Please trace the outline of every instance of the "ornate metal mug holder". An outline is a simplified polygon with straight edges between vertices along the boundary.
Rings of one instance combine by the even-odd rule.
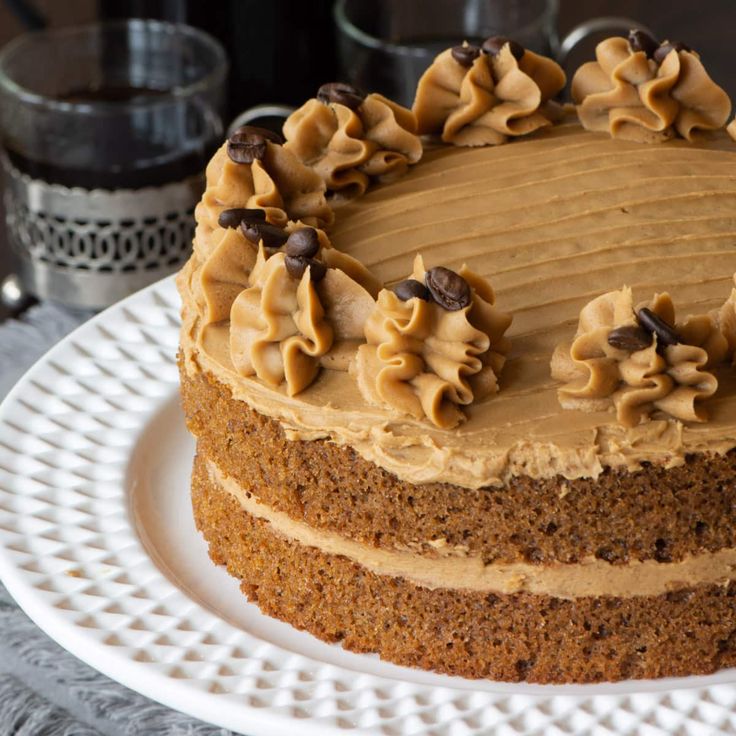
[[[203,177],[197,176],[159,187],[112,191],[71,188],[31,178],[17,169],[3,156],[5,180],[4,203],[9,241],[19,263],[21,282],[37,297],[83,308],[101,308],[177,270],[189,256],[194,230],[193,209],[202,191]]]
[[[205,162],[223,136],[224,122],[222,117],[227,61],[223,46],[207,34],[188,25],[132,18],[71,27],[55,27],[19,36],[0,50],[0,136],[5,153],[0,153],[0,171],[3,175],[7,239],[19,269],[0,290],[3,301],[22,301],[24,292],[79,308],[102,308],[178,269],[190,254],[194,227],[193,209],[203,190]],[[54,60],[53,74],[48,73],[49,60]]]

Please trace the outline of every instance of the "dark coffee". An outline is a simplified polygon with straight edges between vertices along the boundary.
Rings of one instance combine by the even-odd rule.
[[[217,142],[213,141],[200,153],[193,152],[156,165],[138,168],[124,169],[108,168],[110,169],[60,167],[25,157],[10,150],[6,150],[9,160],[20,171],[32,178],[69,187],[81,187],[87,189],[137,189],[149,186],[159,186],[178,181],[203,172],[209,159],[217,146]]]
[[[126,85],[114,85],[108,84],[102,87],[92,87],[73,89],[61,95],[57,95],[55,99],[76,104],[87,102],[93,103],[98,102],[122,102],[129,103],[147,98],[165,95],[168,91],[151,88]]]
[[[76,162],[74,152],[68,152],[66,165],[45,161],[44,151],[40,150],[32,156],[13,150],[12,142],[6,141],[6,151],[11,162],[16,168],[32,178],[71,187],[81,187],[87,189],[136,189],[176,182],[203,172],[209,159],[219,144],[220,140],[202,138],[196,129],[200,122],[177,114],[173,107],[158,108],[142,105],[134,117],[135,128],[132,136],[130,129],[115,129],[120,124],[113,119],[107,127],[99,126],[90,133],[89,149],[78,153]],[[132,103],[169,94],[168,90],[122,85],[106,85],[102,87],[73,89],[56,96],[57,100],[79,105],[86,103]],[[191,142],[187,150],[181,150],[172,137],[168,140],[167,131],[182,125],[195,130],[188,138]]]

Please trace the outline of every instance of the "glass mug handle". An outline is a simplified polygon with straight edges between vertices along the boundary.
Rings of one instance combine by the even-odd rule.
[[[622,32],[626,33],[630,30],[641,30],[653,36],[651,30],[646,26],[630,18],[619,16],[602,16],[585,21],[577,25],[566,34],[563,39],[554,44],[553,53],[560,65],[564,68],[571,53],[577,46],[591,36],[602,32]]]
[[[238,128],[244,125],[248,125],[257,120],[263,118],[282,118],[285,120],[296,108],[287,105],[279,104],[260,104],[249,108],[238,114],[231,122],[227,132],[229,136]]]

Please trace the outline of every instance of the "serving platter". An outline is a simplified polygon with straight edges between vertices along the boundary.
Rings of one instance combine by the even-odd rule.
[[[736,733],[736,670],[725,670],[712,676],[578,686],[545,686],[464,680],[391,665],[374,656],[353,654],[267,617],[241,595],[237,582],[212,564],[192,521],[188,484],[194,445],[185,428],[178,400],[177,354],[179,301],[172,276],[145,289],[90,320],[56,346],[25,375],[0,406],[0,578],[24,610],[44,631],[74,654],[108,676],[153,699],[208,722],[251,736],[282,734],[357,734],[459,736],[472,734],[715,735]]]

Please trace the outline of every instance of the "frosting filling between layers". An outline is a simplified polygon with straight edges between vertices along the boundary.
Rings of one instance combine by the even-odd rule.
[[[235,498],[246,512],[269,523],[277,533],[301,545],[316,548],[324,553],[344,556],[374,573],[407,579],[422,587],[457,589],[506,594],[523,592],[569,599],[587,596],[608,596],[626,598],[640,596],[654,596],[703,584],[726,584],[736,577],[736,549],[727,549],[695,555],[674,563],[662,563],[651,560],[615,565],[593,558],[574,564],[533,565],[526,563],[484,563],[480,557],[466,555],[461,548],[445,548],[440,540],[433,540],[427,544],[438,552],[432,556],[421,555],[404,550],[389,550],[365,545],[332,532],[316,529],[262,503],[233,479],[225,476],[212,461],[207,461],[207,467],[211,480]]]
[[[578,126],[561,126],[547,133],[498,148],[468,149],[448,148],[426,152],[422,163],[397,182],[371,190],[359,200],[339,208],[330,236],[334,246],[362,261],[385,283],[405,277],[415,253],[421,251],[428,266],[445,265],[458,271],[463,264],[492,281],[499,301],[515,318],[507,334],[513,345],[500,381],[500,394],[468,407],[468,421],[448,432],[383,408],[367,406],[349,373],[325,369],[311,387],[295,397],[236,373],[227,354],[228,322],[204,326],[196,286],[202,264],[213,249],[211,233],[198,232],[194,256],[180,278],[185,322],[182,344],[189,371],[206,370],[258,412],[281,421],[289,439],[326,439],[353,447],[361,456],[411,483],[446,482],[470,488],[504,484],[515,476],[580,478],[597,476],[608,466],[636,469],[644,462],[677,467],[690,452],[724,453],[736,447],[736,377],[730,365],[717,369],[718,394],[704,402],[711,419],[695,426],[657,415],[630,430],[619,425],[614,411],[577,412],[561,409],[555,395],[559,385],[549,375],[549,360],[557,344],[572,337],[581,307],[597,295],[627,283],[638,300],[658,291],[670,291],[685,316],[718,308],[729,294],[736,265],[736,154],[726,136],[701,147],[677,140],[655,148],[582,131]]]

